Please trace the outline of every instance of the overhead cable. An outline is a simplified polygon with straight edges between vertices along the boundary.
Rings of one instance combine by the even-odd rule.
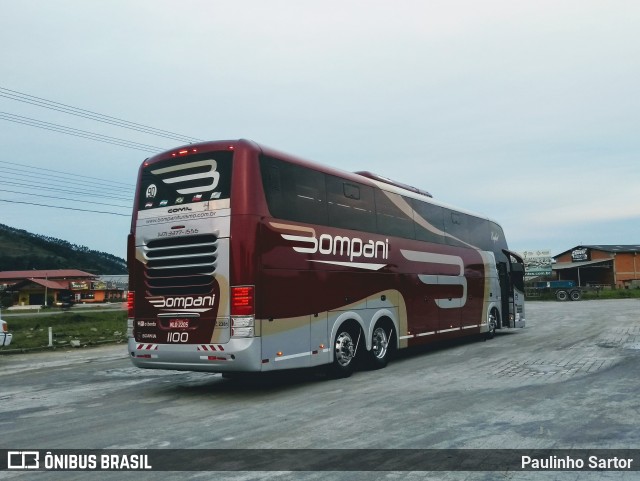
[[[52,208],[77,211],[96,213],[106,214],[126,217],[130,217],[130,214],[124,214],[113,212],[84,209],[68,207],[55,206],[44,204],[34,203],[21,201],[17,201],[4,199],[0,199],[0,202],[5,202],[21,204],[31,205]]]
[[[131,187],[107,184],[102,182],[88,181],[80,178],[76,179],[71,176],[67,176],[48,173],[30,172],[24,172],[17,169],[7,168],[0,168],[0,172],[5,172],[4,178],[31,181],[40,181],[44,179],[51,185],[62,184],[68,187],[73,187],[74,184],[86,188],[101,190],[105,190],[111,193],[124,194],[130,194],[135,190]]]
[[[106,198],[117,200],[130,201],[131,197],[114,196],[100,192],[95,192],[77,189],[73,190],[62,189],[57,186],[53,187],[47,184],[35,183],[29,183],[10,181],[0,179],[0,184],[5,184],[22,188],[33,188],[41,190],[52,191],[86,196]]]
[[[61,200],[66,200],[75,202],[79,202],[83,204],[93,204],[119,208],[131,209],[131,206],[126,206],[99,202],[80,199],[76,199],[72,198],[62,197],[47,195],[41,193],[37,193],[37,198],[49,198]],[[33,193],[17,191],[2,189],[2,193],[13,193],[25,195],[29,196],[33,194]]]
[[[77,177],[85,179],[90,179],[97,180],[101,182],[113,184],[119,184],[123,186],[127,186],[129,188],[135,188],[134,184],[117,181],[110,180],[97,177],[83,175],[66,171],[62,171],[19,163],[0,160],[0,163],[15,166],[21,167],[38,171],[42,171],[53,172],[58,174],[62,174],[66,176],[70,176]]]
[[[194,137],[188,136],[165,130],[159,129],[142,124],[133,122],[65,104],[49,100],[6,88],[0,87],[0,97],[2,97],[61,112],[120,127],[145,133],[156,136],[177,140],[187,143],[198,142],[203,140]]]
[[[159,147],[130,141],[118,138],[64,126],[57,124],[41,121],[27,117],[17,115],[5,112],[0,112],[0,119],[35,127],[84,138],[101,142],[120,146],[147,152],[160,152],[167,149]]]

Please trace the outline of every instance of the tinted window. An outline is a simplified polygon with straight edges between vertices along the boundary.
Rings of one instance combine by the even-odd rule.
[[[327,207],[325,191],[324,174],[316,171],[268,157],[261,157],[261,171],[264,189],[269,210],[274,217],[307,223],[318,224],[327,224]]]
[[[488,220],[447,209],[445,211],[445,230],[447,234],[446,242],[451,245],[458,246],[472,246],[484,250],[494,251],[494,243],[491,239],[491,233]]]
[[[459,246],[468,247],[467,242],[468,242],[467,223],[467,215],[446,208],[444,209],[445,231],[447,235],[445,241],[448,244],[454,246]]]
[[[490,237],[489,224],[487,220],[473,216],[466,216],[467,220],[467,228],[468,230],[467,239],[469,243],[483,250],[493,251],[493,244]]]
[[[211,152],[170,159],[148,165],[143,168],[138,203],[140,209],[144,209],[185,204],[194,202],[226,199],[230,199],[232,162],[232,153],[227,151]]]
[[[382,234],[407,238],[414,238],[414,232],[413,219],[411,216],[411,203],[410,199],[405,200],[401,195],[380,190],[375,190],[375,196],[377,227],[377,232]]]
[[[326,174],[327,203],[328,205],[329,225],[333,227],[374,232],[376,224],[374,209],[374,199],[373,188]]]
[[[507,261],[506,255],[501,251],[508,248],[504,234],[501,226],[493,222],[489,222],[489,234],[491,243],[491,247],[487,250],[492,250],[495,254],[497,259],[503,262]]]
[[[413,199],[413,208],[415,212],[414,221],[415,235],[416,239],[429,242],[444,244],[444,238],[442,233],[444,230],[444,211],[442,207],[426,202]]]

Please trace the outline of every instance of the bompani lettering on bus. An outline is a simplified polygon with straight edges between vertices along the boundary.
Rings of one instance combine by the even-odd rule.
[[[362,257],[370,259],[375,259],[380,258],[384,260],[388,259],[389,255],[389,240],[385,239],[384,241],[336,235],[334,236],[324,233],[318,237],[314,229],[310,229],[287,225],[271,224],[275,227],[284,228],[290,230],[298,230],[306,232],[308,235],[281,234],[283,239],[307,244],[306,247],[297,246],[293,247],[294,252],[302,253],[347,256],[350,262]]]
[[[358,263],[353,261],[361,258],[370,259],[381,259],[385,260],[389,258],[389,238],[382,241],[370,239],[362,239],[359,237],[351,237],[338,235],[334,236],[330,234],[322,234],[318,237],[314,229],[309,229],[310,235],[302,235],[280,234],[283,239],[295,242],[300,242],[306,244],[306,247],[294,246],[293,250],[302,254],[318,254],[336,256],[343,256],[349,258],[349,263],[329,261],[315,261],[346,266],[351,265],[356,267],[381,269],[387,264],[374,264]]]
[[[192,312],[206,312],[215,307],[215,294],[207,296],[197,296],[175,297],[155,296],[146,298],[155,308],[162,309],[168,309]]]

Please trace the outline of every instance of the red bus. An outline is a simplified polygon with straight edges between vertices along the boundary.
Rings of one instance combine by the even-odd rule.
[[[468,335],[493,336],[495,329],[525,327],[523,261],[516,253],[509,251],[502,229],[496,222],[438,202],[425,191],[366,172],[349,173],[303,160],[246,140],[196,143],[146,159],[140,168],[128,250],[129,273],[128,349],[133,363],[138,367],[217,372],[255,372],[326,365],[336,377],[349,376],[360,359],[375,367],[384,367],[395,350],[433,341]]]

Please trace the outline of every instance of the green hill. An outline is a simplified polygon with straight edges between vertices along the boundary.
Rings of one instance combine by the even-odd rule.
[[[0,271],[59,269],[77,269],[96,274],[127,274],[127,269],[125,260],[110,254],[94,250],[55,238],[31,233],[0,224]]]

